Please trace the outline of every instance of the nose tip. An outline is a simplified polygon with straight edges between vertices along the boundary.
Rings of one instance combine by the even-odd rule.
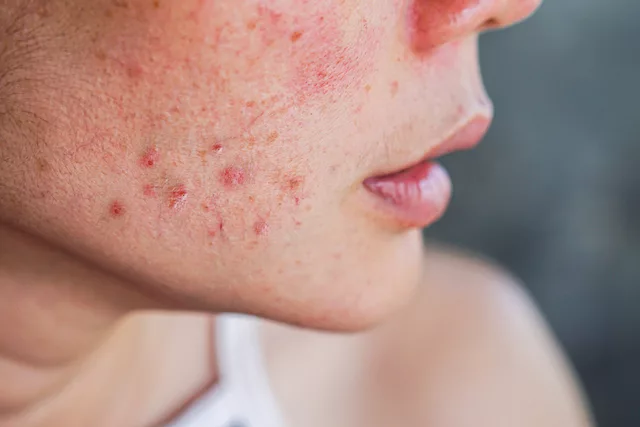
[[[486,30],[506,27],[514,24],[530,16],[540,5],[543,0],[411,0],[409,15],[409,27],[412,45],[415,50],[427,50],[474,33],[479,33]]]

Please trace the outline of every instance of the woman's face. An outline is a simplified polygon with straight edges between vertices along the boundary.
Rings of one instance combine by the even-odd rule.
[[[408,174],[434,174],[415,190],[432,192],[413,209],[398,186],[413,176],[385,177],[377,193],[363,182],[416,164],[464,124],[472,123],[465,133],[481,133],[491,114],[477,65],[477,33],[487,27],[511,24],[533,12],[539,0],[103,0],[15,1],[9,46],[2,61],[7,65],[3,124],[6,141],[16,141],[0,147],[1,219],[30,231],[124,278],[132,286],[169,297],[181,308],[248,312],[286,321],[324,328],[356,328],[371,323],[403,302],[420,278],[422,249],[420,229],[440,216],[448,198],[448,181],[437,168]]]

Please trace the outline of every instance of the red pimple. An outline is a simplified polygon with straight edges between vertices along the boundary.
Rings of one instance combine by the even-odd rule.
[[[394,97],[397,95],[399,89],[399,85],[398,81],[393,81],[390,86],[390,88],[391,96]]]
[[[241,185],[245,182],[245,171],[241,168],[231,166],[226,168],[221,172],[220,176],[220,180],[225,187],[230,188],[235,187]]]
[[[155,197],[156,195],[156,189],[155,185],[151,184],[145,184],[143,187],[143,192],[144,196],[151,197]]]
[[[211,151],[215,152],[216,153],[220,153],[223,151],[223,147],[221,144],[217,143],[211,146]]]
[[[140,162],[141,166],[148,168],[154,167],[160,159],[160,155],[158,150],[156,146],[151,146],[145,151],[141,157]]]
[[[132,79],[137,79],[141,77],[143,73],[143,70],[139,63],[132,63],[128,65],[127,64],[126,69],[127,75]]]
[[[261,236],[268,234],[269,228],[268,224],[263,220],[259,220],[257,221],[256,221],[253,228],[256,235]]]
[[[126,211],[124,206],[121,202],[117,201],[115,201],[110,204],[109,208],[109,212],[112,217],[119,217],[123,215]]]
[[[168,199],[168,206],[173,209],[179,209],[183,207],[186,203],[188,196],[188,190],[184,184],[180,184],[173,187],[169,190]]]

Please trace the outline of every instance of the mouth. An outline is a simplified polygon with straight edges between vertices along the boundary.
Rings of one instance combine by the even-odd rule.
[[[451,180],[445,168],[434,160],[439,157],[457,151],[470,149],[478,145],[489,129],[491,122],[491,118],[483,115],[476,115],[469,120],[449,137],[429,150],[423,158],[419,161],[393,172],[371,177],[364,180],[363,184],[368,191],[378,199],[380,209],[397,224],[404,228],[424,228],[436,222],[445,212],[450,202],[452,190]]]

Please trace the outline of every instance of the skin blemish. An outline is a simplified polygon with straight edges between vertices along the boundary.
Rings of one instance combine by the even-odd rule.
[[[139,79],[143,74],[144,72],[140,64],[136,63],[131,63],[126,65],[126,72],[128,77],[135,80]]]
[[[215,153],[220,153],[223,151],[223,147],[221,144],[217,143],[211,146],[211,151]]]
[[[50,166],[48,162],[44,159],[42,158],[38,158],[36,162],[36,165],[39,172],[45,172],[49,170]]]
[[[109,206],[109,213],[111,217],[116,218],[120,217],[124,215],[126,210],[125,209],[124,205],[119,201],[113,201]]]
[[[259,236],[263,236],[267,235],[269,231],[269,227],[267,223],[264,220],[260,219],[254,223],[253,229],[256,235]]]
[[[244,184],[245,180],[245,173],[244,169],[237,167],[231,166],[224,169],[220,174],[220,181],[225,187],[229,188],[233,188]]]
[[[287,182],[287,189],[290,191],[298,191],[301,187],[303,183],[303,181],[302,177],[296,176],[297,177],[290,178]]]
[[[180,184],[170,188],[168,194],[168,206],[172,209],[179,209],[183,208],[186,204],[188,197],[188,190],[184,184]]]
[[[290,37],[291,41],[291,42],[295,43],[296,42],[302,37],[303,33],[299,31],[296,31],[292,33]]]
[[[143,187],[143,195],[147,197],[155,197],[157,193],[156,192],[156,186],[152,184],[145,184]]]
[[[390,85],[390,92],[392,97],[395,97],[397,94],[399,89],[399,85],[398,81],[392,81]]]
[[[267,137],[267,143],[271,143],[275,142],[278,138],[279,137],[279,133],[276,131],[272,131]]]
[[[199,149],[198,154],[201,160],[203,166],[206,165],[207,161],[206,157],[208,153],[207,152],[206,150],[200,150]]]
[[[372,89],[372,86],[370,84],[366,84],[364,88],[365,92],[369,93]]]
[[[160,155],[158,150],[156,146],[151,146],[143,153],[140,159],[140,163],[142,167],[147,168],[152,168],[157,164],[160,159]]]

